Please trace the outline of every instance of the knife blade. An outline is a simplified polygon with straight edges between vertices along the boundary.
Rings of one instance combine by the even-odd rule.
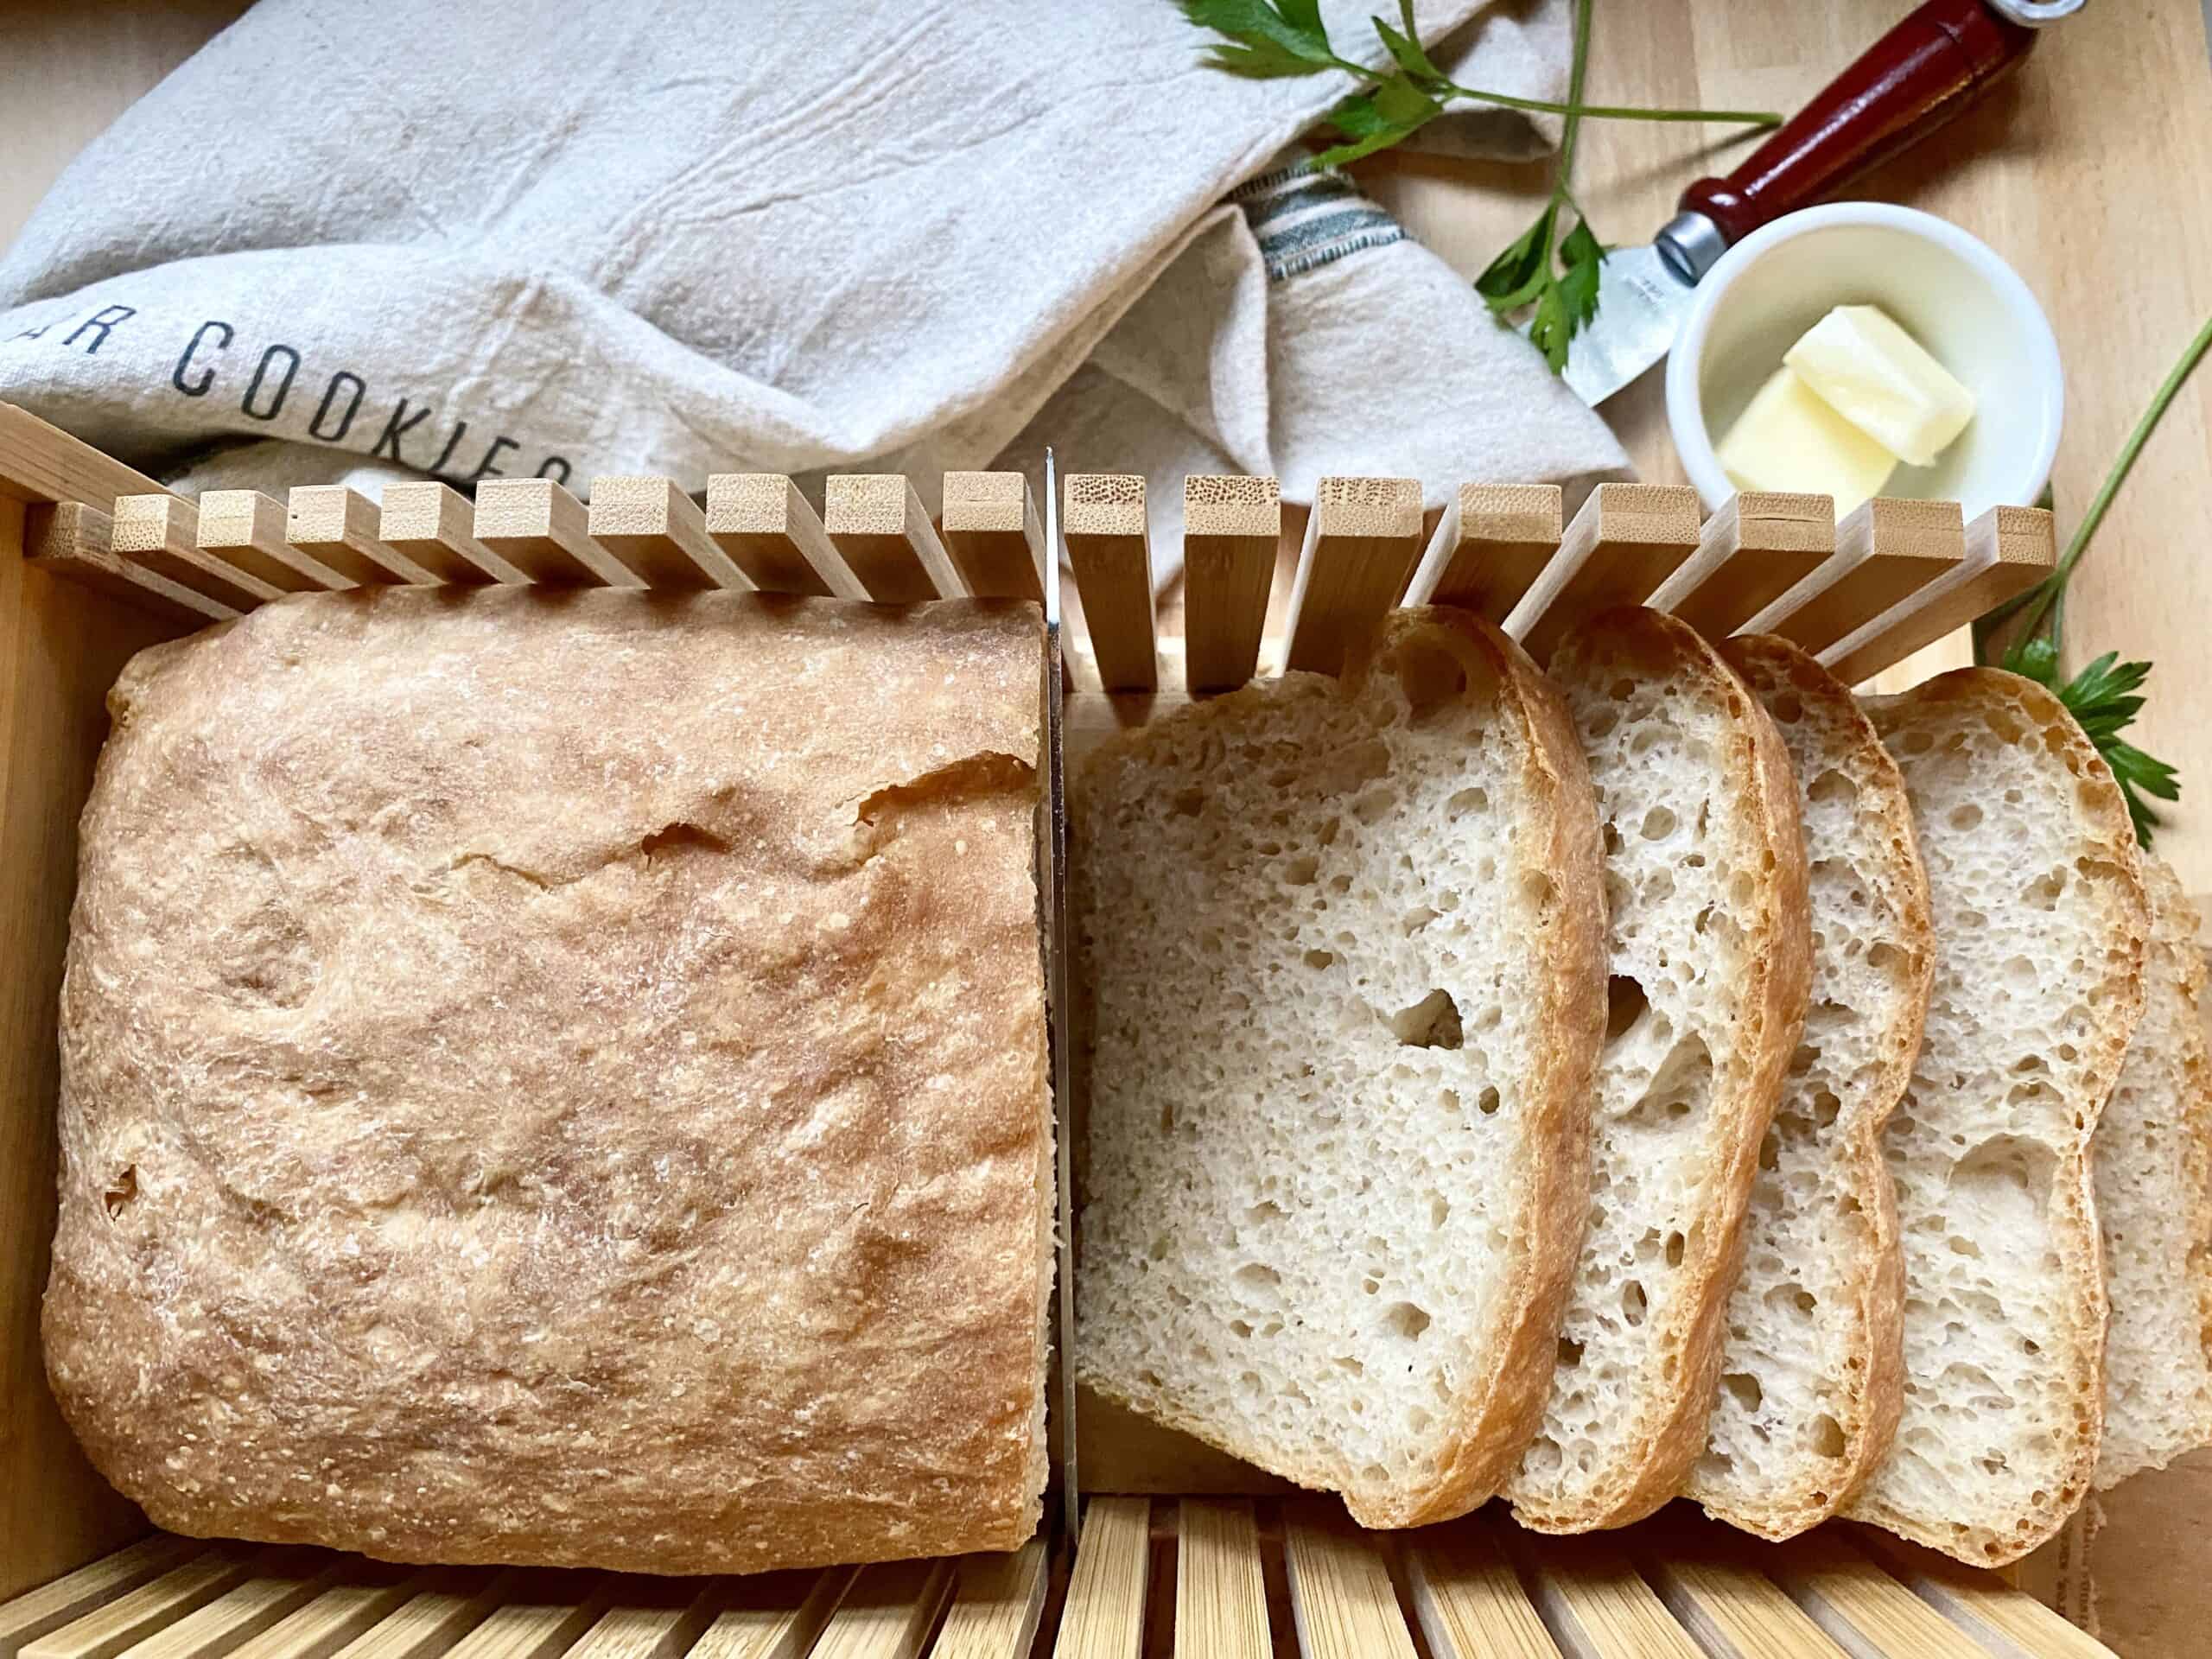
[[[1605,257],[1599,269],[1599,302],[1595,319],[1572,338],[1563,379],[1586,403],[1595,407],[1657,363],[1667,353],[1687,315],[1694,295],[1694,281],[1673,267],[1656,244],[1611,250]]]
[[[1072,1020],[1070,997],[1067,886],[1067,803],[1065,759],[1065,690],[1062,582],[1064,550],[1059,517],[1060,494],[1055,454],[1048,446],[1043,459],[1045,510],[1043,706],[1045,748],[1037,825],[1037,868],[1045,973],[1048,1054],[1055,1125],[1057,1217],[1056,1314],[1052,1364],[1058,1391],[1053,1407],[1060,1429],[1061,1500],[1067,1537],[1077,1536],[1080,1513],[1075,1425],[1072,1147],[1074,1131],[1071,1084]]]
[[[1777,218],[1821,199],[1949,120],[2028,54],[2043,26],[2079,10],[2084,0],[1927,0],[1854,61],[1726,178],[1700,179],[1683,192],[1679,211],[1649,245],[1615,249],[1601,262],[1597,314],[1571,340],[1564,379],[1588,404],[1597,406],[1665,357],[1690,308],[1696,284],[1731,245]]]

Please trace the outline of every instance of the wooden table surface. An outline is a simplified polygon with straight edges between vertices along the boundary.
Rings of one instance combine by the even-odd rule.
[[[2092,0],[2085,12],[2055,28],[2022,73],[1929,149],[1891,163],[1853,193],[1927,207],[1979,234],[2018,268],[2049,313],[2067,365],[2068,418],[2054,480],[2062,537],[2094,490],[2152,391],[2212,306],[2212,71],[2198,0]],[[2193,893],[2212,896],[2212,684],[2200,662],[2212,619],[2212,577],[2199,550],[2212,536],[2212,371],[2184,391],[2141,461],[2075,585],[2069,621],[2071,663],[2107,648],[2157,662],[2139,741],[2182,769],[2185,798],[2158,842]],[[244,9],[240,0],[179,0],[87,6],[55,0],[0,0],[0,63],[6,66],[0,130],[0,245],[10,240],[55,175],[111,118]],[[1792,108],[1909,8],[1906,0],[1606,0],[1599,6],[1590,92],[1593,99]],[[2096,1552],[2107,1640],[2130,1659],[2197,1653],[2212,1612],[2212,1574],[2175,1568],[2212,1546],[2197,1523],[2212,1512],[2212,1452],[2107,1497],[2113,1548]],[[1547,185],[1545,169],[1382,156],[1360,168],[1363,181],[1417,236],[1470,276],[1523,226]],[[1600,122],[1586,130],[1576,188],[1605,240],[1642,241],[1665,219],[1681,186],[1702,172],[1726,170],[1740,145],[1704,153],[1716,130]],[[1657,482],[1681,479],[1665,435],[1656,376],[1607,405],[1643,475]],[[1885,678],[1900,684],[1967,659],[1963,639],[1945,641]]]

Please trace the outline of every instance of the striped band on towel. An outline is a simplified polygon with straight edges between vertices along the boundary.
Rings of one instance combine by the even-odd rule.
[[[1279,168],[1249,181],[1231,193],[1258,241],[1269,282],[1279,282],[1363,250],[1387,245],[1405,239],[1403,226],[1359,192],[1345,176],[1333,171],[1313,172],[1296,166]]]

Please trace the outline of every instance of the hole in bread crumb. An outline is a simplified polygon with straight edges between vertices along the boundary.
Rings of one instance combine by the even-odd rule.
[[[1197,817],[1202,810],[1206,798],[1203,787],[1193,785],[1178,791],[1170,796],[1168,804],[1171,815],[1179,817]]]
[[[1769,711],[1777,721],[1785,724],[1793,724],[1803,716],[1802,702],[1796,693],[1785,691],[1777,695],[1769,705]]]
[[[1239,1283],[1249,1287],[1274,1289],[1279,1289],[1282,1282],[1281,1274],[1272,1268],[1262,1263],[1247,1263],[1238,1268],[1234,1276]]]
[[[1246,1212],[1247,1222],[1265,1223],[1287,1218],[1287,1211],[1271,1200],[1263,1199],[1249,1207]]]
[[[1391,1334],[1408,1341],[1419,1339],[1432,1323],[1432,1317],[1423,1309],[1411,1302],[1400,1302],[1390,1305],[1382,1316],[1383,1327]]]
[[[1763,1391],[1756,1377],[1747,1373],[1726,1373],[1721,1379],[1723,1386],[1738,1406],[1745,1412],[1756,1414],[1763,1404]]]
[[[1334,963],[1336,957],[1331,951],[1317,949],[1305,951],[1303,959],[1306,966],[1318,969],[1325,969]]]
[[[1313,884],[1318,876],[1318,859],[1309,853],[1293,855],[1285,867],[1283,879],[1286,886],[1300,887]]]
[[[1645,840],[1662,840],[1671,835],[1678,825],[1677,815],[1670,809],[1662,805],[1651,808],[1646,814],[1640,827],[1640,833]]]
[[[1469,686],[1465,664],[1448,649],[1418,639],[1409,639],[1396,650],[1393,667],[1406,696],[1410,719],[1415,725],[1433,718],[1448,707],[1463,700]]]
[[[1351,808],[1353,814],[1362,823],[1372,825],[1379,822],[1396,804],[1395,795],[1388,788],[1369,791],[1353,801]]]
[[[1641,983],[1634,976],[1615,976],[1609,980],[1606,1039],[1611,1041],[1624,1034],[1643,1015],[1648,1005],[1648,998]]]
[[[1885,941],[1878,943],[1870,948],[1866,956],[1867,965],[1875,970],[1885,973],[1904,965],[1905,953],[1901,947]]]
[[[1561,1368],[1571,1369],[1579,1367],[1583,1356],[1583,1345],[1562,1336],[1558,1341],[1557,1351],[1558,1363]]]
[[[1501,1101],[1499,1090],[1494,1086],[1485,1086],[1481,1091],[1478,1098],[1478,1111],[1484,1116],[1494,1115],[1499,1109]]]
[[[1432,1228],[1440,1230],[1447,1224],[1452,1208],[1447,1199],[1441,1196],[1432,1194],[1430,1204],[1430,1217]]]
[[[138,1185],[135,1164],[127,1166],[112,1179],[104,1194],[105,1207],[111,1218],[118,1217],[138,1196]]]
[[[1425,906],[1417,906],[1408,910],[1401,919],[1402,931],[1408,936],[1420,932],[1438,918],[1440,912]]]
[[[1338,1368],[1355,1376],[1364,1376],[1364,1363],[1356,1357],[1340,1355],[1336,1357],[1334,1363]]]
[[[1664,1256],[1669,1267],[1680,1267],[1685,1258],[1686,1247],[1685,1236],[1680,1230],[1669,1233],[1665,1242]]]
[[[1840,769],[1831,767],[1819,773],[1807,791],[1808,798],[1815,803],[1829,804],[1847,807],[1855,803],[1859,793],[1856,784]]]
[[[1490,798],[1486,791],[1478,786],[1459,790],[1448,798],[1446,804],[1448,813],[1454,818],[1489,810]]]
[[[1643,1323],[1648,1306],[1648,1299],[1641,1281],[1630,1281],[1624,1287],[1621,1300],[1624,1318],[1630,1327],[1638,1327]]]
[[[1433,990],[1420,1001],[1390,1016],[1389,1023],[1400,1042],[1406,1046],[1455,1050],[1461,1048],[1465,1035],[1459,1008],[1448,992],[1440,988]]]
[[[1230,1325],[1230,1332],[1240,1338],[1249,1339],[1253,1334],[1253,1328],[1249,1323],[1240,1319],[1231,1320]]]
[[[1815,1417],[1810,1426],[1810,1434],[1813,1449],[1817,1455],[1826,1458],[1835,1459],[1844,1457],[1847,1447],[1844,1433],[1837,1421],[1831,1416],[1822,1414]]]
[[[1973,830],[1980,823],[1984,816],[1981,806],[1970,801],[1955,807],[1947,817],[1949,827],[1961,831]]]

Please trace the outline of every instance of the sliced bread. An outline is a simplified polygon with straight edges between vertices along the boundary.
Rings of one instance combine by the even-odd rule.
[[[1072,852],[1078,938],[1090,988],[1088,1117],[1075,1357],[1079,1379],[1103,1394],[1297,1482],[1341,1492],[1363,1524],[1401,1527],[1452,1517],[1482,1502],[1512,1465],[1540,1411],[1586,1203],[1588,1087],[1605,1015],[1598,833],[1584,762],[1558,698],[1523,653],[1489,625],[1452,611],[1401,611],[1388,618],[1343,683],[1301,673],[1182,709],[1106,744],[1079,773]]]
[[[2144,1014],[2091,1144],[2094,1189],[2111,1310],[2106,1357],[2103,1438],[2094,1484],[2101,1491],[2144,1469],[2164,1467],[2180,1453],[2212,1443],[2212,1073],[2199,1004],[2207,977],[2198,918],[2171,868],[2156,857],[2143,860],[2151,918]]]
[[[1719,1371],[1724,1313],[1738,1273],[1741,1224],[1764,1137],[1805,1010],[1810,952],[1806,873],[1795,784],[1781,737],[1743,683],[1705,640],[1684,624],[1647,608],[1603,612],[1567,635],[1551,662],[1587,754],[1605,849],[1611,985],[1608,1038],[1597,1074],[1589,1228],[1563,1328],[1542,1424],[1506,1490],[1522,1523],[1547,1531],[1624,1525],[1675,1496],[1701,1450]]]
[[[1770,635],[1731,639],[1720,650],[1777,724],[1796,772],[1808,863],[1813,945],[1808,1013],[1761,1153],[1745,1230],[1745,1266],[1728,1306],[1721,1383],[1688,1493],[1717,1518],[1774,1540],[1793,1536],[1832,1515],[1886,1452],[1901,1405],[1903,1273],[1892,1189],[1883,1152],[1883,1128],[1904,1090],[1919,1044],[1934,961],[1928,893],[1900,772],[1847,688],[1796,646]]]
[[[2090,1133],[2118,1075],[2141,1007],[2147,913],[2131,823],[2111,772],[2056,696],[2029,680],[1996,670],[1971,668],[1864,704],[1904,776],[1931,893],[1937,958],[1922,1050],[1885,1142],[1897,1193],[1905,1267],[1904,1400],[1892,1448],[1844,1512],[1978,1565],[2010,1562],[2051,1535],[2084,1497],[2097,1461],[2107,1306],[2089,1167]]]

